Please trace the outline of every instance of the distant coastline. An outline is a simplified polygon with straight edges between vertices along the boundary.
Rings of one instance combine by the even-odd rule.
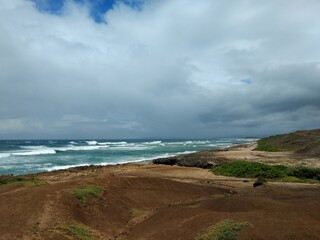
[[[228,139],[204,140],[132,140],[112,141],[108,140],[30,140],[0,141],[0,174],[11,174],[20,175],[32,173],[58,170],[93,165],[111,165],[152,161],[153,159],[171,157],[178,155],[193,153],[200,151],[212,149],[219,149],[239,143],[252,142],[253,139],[230,138]]]

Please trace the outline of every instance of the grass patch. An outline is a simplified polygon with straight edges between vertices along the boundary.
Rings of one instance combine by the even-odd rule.
[[[101,235],[95,230],[83,224],[76,222],[73,222],[65,224],[60,224],[58,228],[60,230],[62,230],[62,235],[64,235],[66,237],[79,240],[92,240],[103,239]]]
[[[278,139],[282,138],[283,135],[275,135],[277,136],[272,136],[267,138],[263,138],[257,141],[258,146],[254,149],[260,151],[274,152],[277,152],[283,150],[285,150],[279,146],[272,145],[270,142],[274,141]]]
[[[12,185],[16,185],[33,186],[37,186],[41,185],[46,184],[46,181],[36,178],[17,177],[1,177],[0,180],[0,186]]]
[[[128,210],[129,216],[133,218],[139,217],[147,213],[147,211],[135,208],[132,208]]]
[[[301,154],[308,154],[316,156],[319,156],[319,151],[320,133],[320,129],[314,129],[316,130],[298,131],[286,134],[272,136],[263,138],[257,141],[258,144],[256,150],[271,152],[286,151],[292,151]]]
[[[219,175],[230,176],[248,178],[252,178],[263,177],[269,179],[281,179],[285,181],[308,182],[312,183],[320,181],[320,169],[316,168],[298,167],[293,168],[281,165],[269,165],[261,163],[241,161],[227,163],[214,167],[211,171],[215,174]]]
[[[89,177],[94,178],[98,177],[99,175],[96,173],[91,173],[89,176]]]
[[[299,178],[292,176],[289,176],[282,178],[281,181],[288,182],[306,183],[312,184],[317,183],[319,184],[320,182],[320,180],[314,179],[305,179]]]
[[[228,219],[211,226],[210,226],[203,231],[197,238],[196,236],[196,240],[236,240],[240,231],[247,228],[254,228],[252,227],[254,226],[249,223],[244,222],[242,223],[236,222]]]
[[[213,199],[220,199],[226,197],[226,195],[224,194],[214,194],[210,197]]]
[[[81,203],[85,204],[87,202],[88,198],[93,197],[100,197],[102,196],[104,191],[102,187],[95,185],[91,185],[87,186],[75,189],[74,192],[75,197],[81,201]]]

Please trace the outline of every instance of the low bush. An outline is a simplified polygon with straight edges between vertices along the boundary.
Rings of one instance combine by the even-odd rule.
[[[68,239],[87,240],[100,240],[104,239],[102,235],[97,230],[90,228],[90,227],[78,222],[73,221],[68,223],[58,224],[57,228],[56,228],[60,235],[64,237],[63,239]]]
[[[11,185],[16,185],[33,186],[37,186],[42,185],[46,183],[45,181],[37,178],[36,178],[18,177],[0,177],[0,186]]]
[[[239,223],[228,219],[211,226],[210,226],[203,231],[197,238],[196,236],[196,240],[236,240],[238,236],[239,231],[246,228],[252,228],[253,226],[249,223],[243,222],[245,223]]]
[[[282,179],[288,181],[291,179],[293,181],[297,181],[302,180],[302,182],[306,182],[303,180],[309,180],[320,181],[320,168],[294,167],[296,168],[279,165],[270,165],[256,162],[238,161],[235,162],[225,163],[221,165],[215,167],[211,169],[212,173],[219,175],[249,178],[263,177],[267,179]]]
[[[292,176],[297,177],[295,178],[306,179],[311,179],[320,180],[320,169],[315,168],[299,167],[298,168],[294,168],[292,171]]]
[[[288,167],[280,165],[268,165],[260,163],[252,162],[240,161],[235,162],[227,163],[214,167],[211,171],[214,173],[218,175],[241,177],[247,178],[245,177],[254,178],[261,176],[271,179],[276,179],[281,178],[287,176],[290,170]]]
[[[75,197],[81,201],[82,203],[86,203],[89,197],[98,197],[102,196],[104,191],[102,187],[94,185],[91,185],[87,186],[75,189],[74,192]]]

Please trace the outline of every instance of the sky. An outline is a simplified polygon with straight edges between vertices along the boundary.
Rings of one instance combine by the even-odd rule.
[[[0,139],[71,139],[106,138],[209,138],[239,136],[261,136],[320,127],[320,0],[271,0],[267,1],[245,0],[92,0],[0,0]]]

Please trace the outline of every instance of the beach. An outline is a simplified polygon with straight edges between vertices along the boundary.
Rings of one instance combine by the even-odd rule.
[[[319,203],[320,199],[320,184],[292,183],[277,181],[269,181],[267,185],[256,188],[252,186],[255,179],[247,179],[214,175],[207,169],[191,167],[150,164],[124,164],[126,165],[80,167],[46,173],[31,174],[25,177],[42,180],[41,184],[13,184],[0,187],[0,213],[1,217],[0,228],[1,239],[78,239],[73,231],[75,229],[85,229],[93,239],[194,239],[209,225],[218,223],[226,219],[249,223],[251,227],[240,232],[239,239],[318,239],[320,231]],[[241,158],[249,160],[278,158],[289,163],[297,158],[292,152],[272,153],[256,151],[252,151],[254,144],[240,146],[218,151],[206,151],[191,154],[192,157],[204,158],[214,163],[217,159],[227,161]],[[99,196],[90,198],[84,203],[75,196],[75,190],[86,186],[99,186],[103,191]],[[311,165],[318,165],[317,159],[305,158],[305,163]],[[183,157],[190,157],[190,154]]]

